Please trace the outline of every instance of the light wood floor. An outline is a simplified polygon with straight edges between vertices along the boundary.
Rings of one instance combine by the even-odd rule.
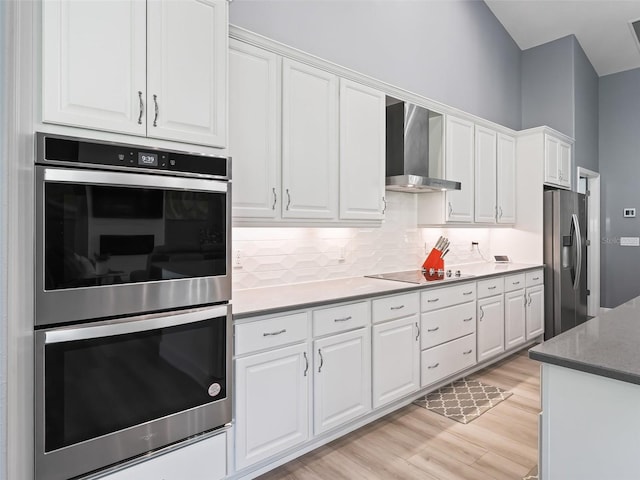
[[[527,351],[523,350],[492,366],[478,372],[470,377],[512,392],[512,396],[470,423],[464,425],[417,406],[410,405],[305,455],[262,476],[259,480],[274,480],[278,479],[301,480],[414,479],[463,480],[519,480],[537,464],[537,419],[539,411],[539,363],[527,358]]]

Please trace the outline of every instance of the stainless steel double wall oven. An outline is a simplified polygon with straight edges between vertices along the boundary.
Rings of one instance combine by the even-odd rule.
[[[224,425],[231,420],[230,200],[230,159],[107,143],[40,133],[36,135],[35,318],[36,480],[54,480],[75,478]]]

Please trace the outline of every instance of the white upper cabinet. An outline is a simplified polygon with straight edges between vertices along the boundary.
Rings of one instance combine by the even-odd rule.
[[[448,222],[473,222],[474,216],[474,123],[466,120],[448,116],[446,122],[445,176],[447,180],[461,181],[462,187],[460,191],[446,191],[445,219]]]
[[[282,141],[282,161],[283,205],[282,216],[286,218],[323,219],[334,219],[338,217],[338,151],[338,78],[334,75],[313,67],[285,58],[283,62]]]
[[[42,121],[47,122],[218,147],[226,147],[227,29],[227,0],[144,1],[140,0],[105,1],[48,0],[43,2]]]
[[[516,221],[516,139],[513,137],[498,132],[497,139],[497,223],[514,224]]]
[[[340,219],[382,220],[384,211],[385,149],[386,133],[385,96],[382,92],[348,80],[340,79]]]
[[[282,197],[280,190],[280,93],[281,59],[278,55],[242,42],[230,39],[229,58],[229,151],[232,158],[233,184],[233,216],[237,218],[246,217],[273,219],[279,217]]]
[[[43,97],[42,106],[43,121],[48,122],[139,135],[146,134],[145,104],[146,100],[146,3],[138,0],[120,1],[84,1],[56,0],[42,2],[43,27],[42,58]]]
[[[545,158],[544,167],[544,183],[569,189],[571,188],[571,146],[570,144],[551,135],[545,133],[544,138],[544,152]]]
[[[149,137],[221,147],[226,147],[227,83],[226,59],[227,53],[227,0],[200,0],[178,1],[164,0],[147,2],[147,133]]]
[[[496,170],[497,146],[496,141],[497,135],[495,131],[481,126],[475,125],[475,222],[480,223],[495,223],[497,217],[496,194]]]

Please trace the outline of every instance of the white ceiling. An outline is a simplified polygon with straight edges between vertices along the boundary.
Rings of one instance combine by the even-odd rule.
[[[575,35],[599,76],[615,73],[640,67],[640,46],[629,23],[640,19],[640,0],[485,0],[485,2],[521,49],[525,50],[571,34]]]

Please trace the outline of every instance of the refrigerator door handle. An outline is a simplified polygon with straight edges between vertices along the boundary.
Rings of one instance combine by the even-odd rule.
[[[573,289],[578,290],[581,275],[582,263],[582,237],[578,217],[576,214],[572,214],[572,221],[574,226],[576,237],[576,247],[577,251],[576,260],[577,264],[575,267],[575,276],[573,284]]]

